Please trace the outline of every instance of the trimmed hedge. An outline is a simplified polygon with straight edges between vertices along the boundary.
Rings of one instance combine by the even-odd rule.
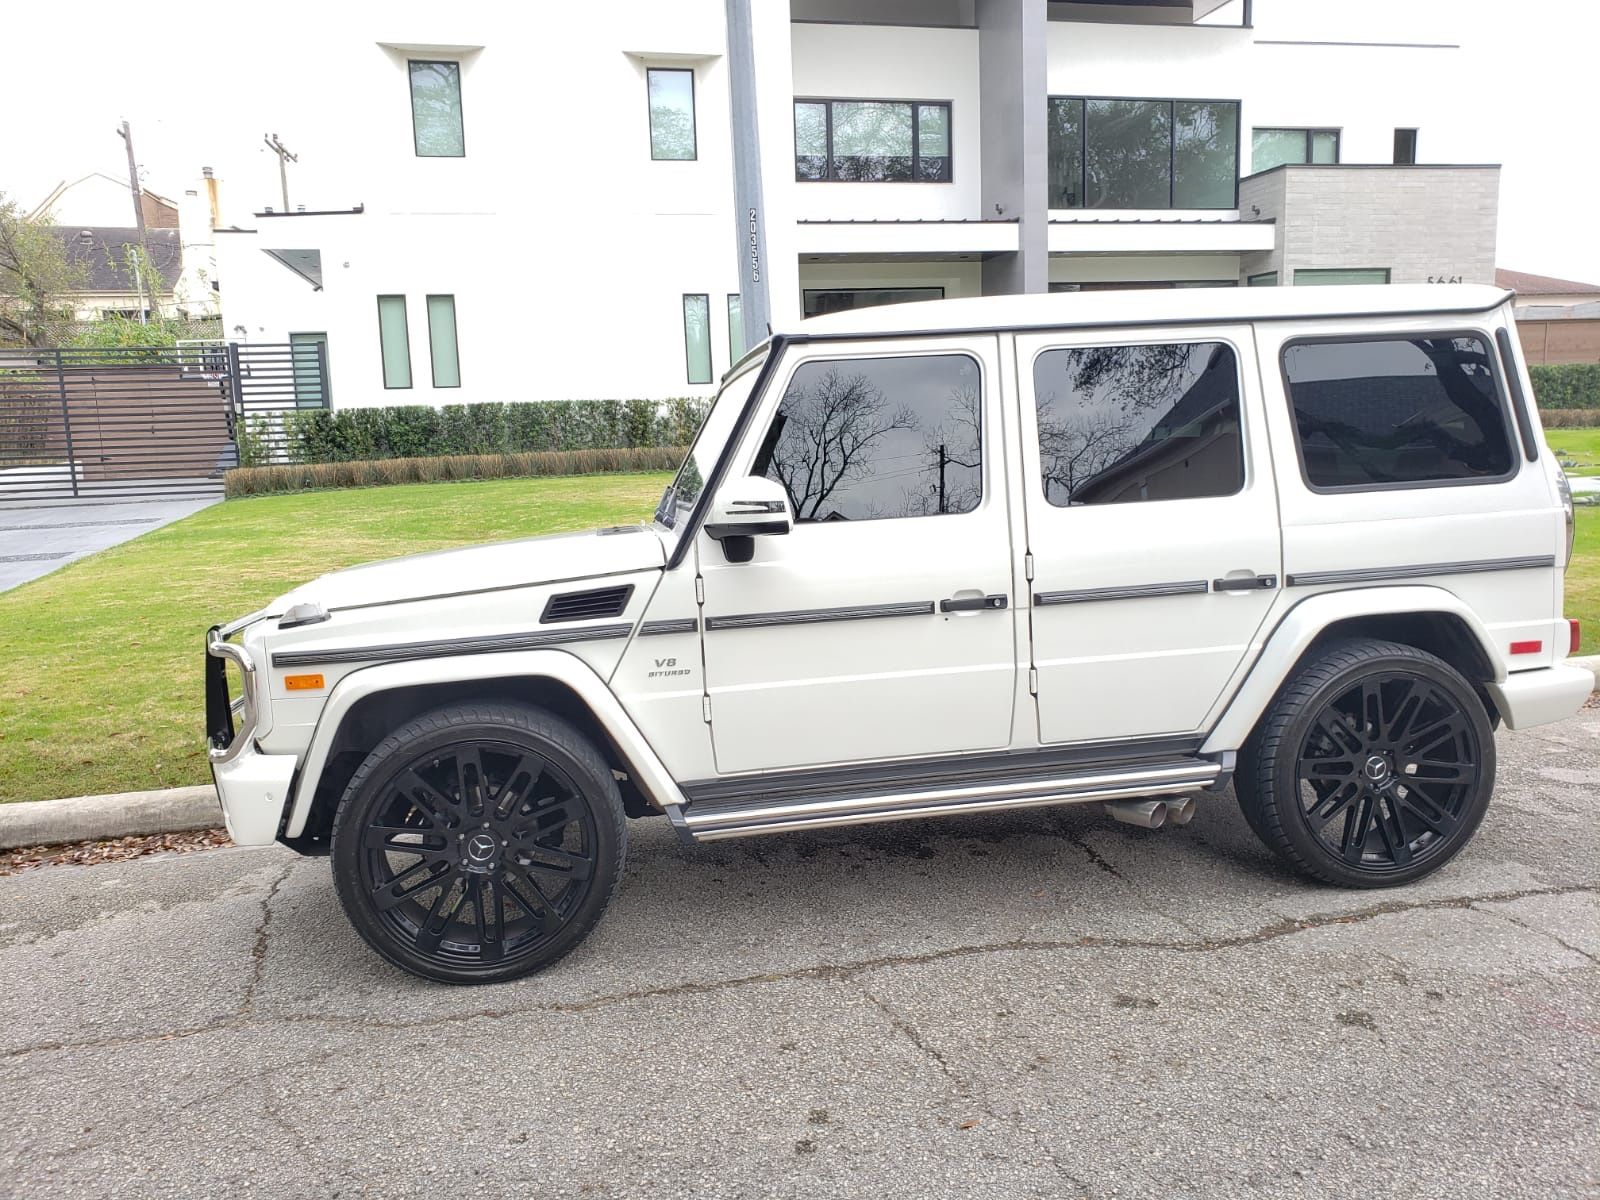
[[[264,437],[263,441],[275,442],[289,461],[302,464],[367,461],[400,458],[683,446],[691,441],[705,412],[706,401],[684,397],[667,400],[581,400],[450,405],[439,408],[412,406],[293,411],[285,414],[281,439]],[[268,456],[251,452],[242,465],[260,465]]]
[[[453,455],[235,468],[225,473],[226,498],[306,490],[446,481],[676,470],[686,453],[682,447],[633,447],[479,455]]]
[[[1546,430],[1573,428],[1600,427],[1600,408],[1576,409],[1550,409],[1540,408],[1539,413],[1541,423]]]
[[[1546,410],[1574,410],[1585,409],[1600,410],[1600,363],[1534,365],[1529,367],[1537,405],[1542,413]],[[1547,415],[1545,423],[1550,424]]]

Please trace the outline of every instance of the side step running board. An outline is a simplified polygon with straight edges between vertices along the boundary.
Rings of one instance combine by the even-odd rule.
[[[1222,788],[1230,772],[1230,756],[1217,760],[1188,757],[1050,773],[1046,776],[939,788],[929,786],[852,795],[826,794],[778,802],[763,798],[735,803],[710,804],[693,802],[671,814],[681,833],[696,841],[896,820],[1062,804],[1113,800],[1141,796],[1174,796]]]

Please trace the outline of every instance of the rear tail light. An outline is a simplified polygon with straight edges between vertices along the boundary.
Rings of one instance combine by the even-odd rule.
[[[1576,619],[1568,619],[1569,629],[1569,647],[1568,652],[1569,656],[1578,654],[1581,640],[1580,621]]]

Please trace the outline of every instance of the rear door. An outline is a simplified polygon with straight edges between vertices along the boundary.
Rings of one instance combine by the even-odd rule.
[[[1023,460],[1022,490],[1032,571],[1029,601],[1039,735],[1044,744],[1193,735],[1246,659],[1281,586],[1281,548],[1276,498],[1249,325],[1024,335],[1017,338]]]

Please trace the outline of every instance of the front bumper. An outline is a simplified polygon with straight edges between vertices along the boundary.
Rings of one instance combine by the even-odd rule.
[[[274,842],[290,795],[297,762],[297,756],[263,754],[250,747],[225,762],[213,762],[212,771],[229,837],[238,845],[262,845]]]
[[[1550,667],[1512,673],[1502,682],[1485,685],[1505,723],[1512,731],[1560,721],[1575,715],[1595,688],[1596,680],[1594,673],[1582,667],[1557,665]]]

